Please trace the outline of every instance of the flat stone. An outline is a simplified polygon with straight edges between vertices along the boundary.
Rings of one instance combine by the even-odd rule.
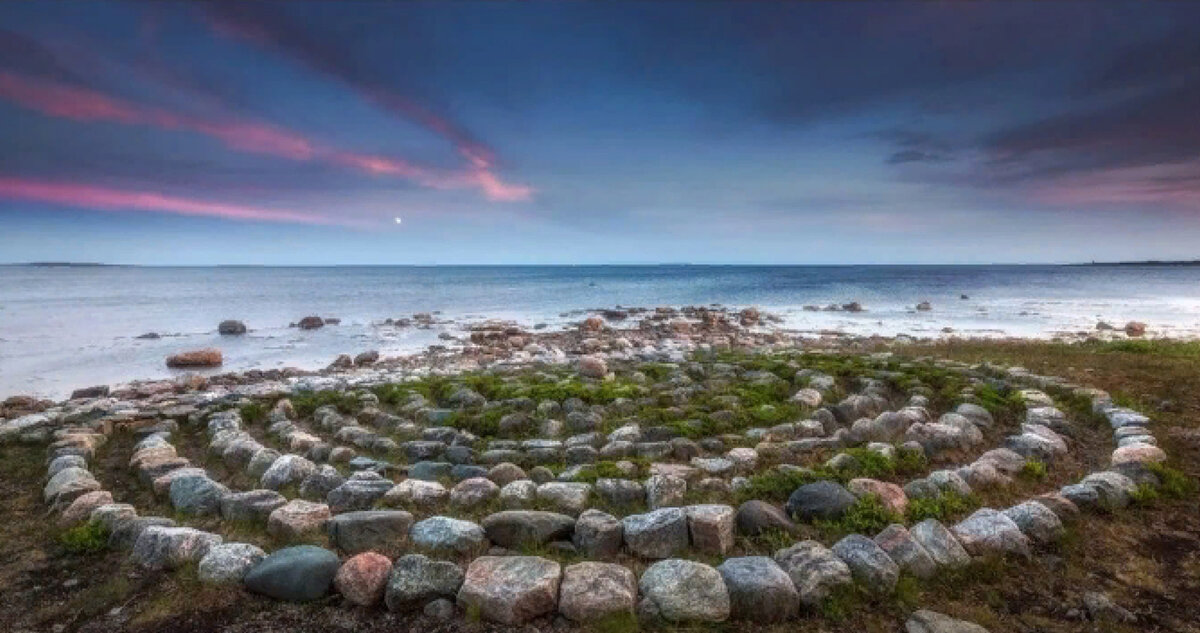
[[[592,490],[592,485],[584,483],[556,482],[548,482],[539,486],[537,490],[537,500],[551,504],[557,510],[569,515],[576,516],[587,508],[588,503]]]
[[[836,586],[852,584],[852,575],[848,566],[830,550],[818,542],[809,540],[798,543],[775,553],[774,559],[791,579],[797,590],[801,603],[808,606],[814,606],[823,601]]]
[[[301,545],[281,549],[273,553],[249,570],[242,581],[248,590],[279,600],[294,602],[305,602],[318,599],[327,594],[341,565],[337,555],[332,551],[309,545]]]
[[[289,485],[299,485],[307,477],[317,471],[317,467],[313,462],[298,455],[289,454],[282,456],[275,460],[263,474],[260,480],[260,484],[263,488],[278,490]]]
[[[483,477],[476,477],[461,481],[451,489],[449,497],[451,505],[457,508],[473,508],[488,502],[499,496],[500,488],[494,482]]]
[[[1140,444],[1129,444],[1118,448],[1112,452],[1111,459],[1112,465],[1117,466],[1128,463],[1158,463],[1166,461],[1167,457],[1163,450],[1152,444],[1142,443]]]
[[[703,553],[724,556],[734,545],[735,510],[731,507],[726,505],[705,504],[707,505],[692,505],[684,508],[687,519],[692,547]]]
[[[421,509],[428,509],[436,507],[447,501],[449,497],[449,492],[441,483],[410,478],[402,481],[387,492],[382,499],[385,504],[391,506],[403,506]]]
[[[102,489],[101,485],[88,470],[78,467],[67,467],[55,474],[44,487],[43,496],[46,504],[68,504],[78,497],[84,494]]]
[[[614,506],[634,506],[644,502],[646,493],[644,487],[640,482],[627,479],[602,478],[596,481],[595,489],[597,496],[605,502]]]
[[[638,585],[642,594],[653,607],[658,616],[669,622],[685,623],[694,622],[723,622],[729,618],[731,610],[730,598],[721,574],[716,569],[701,563],[680,559],[669,559],[654,563],[642,575]]]
[[[261,561],[266,558],[266,553],[260,548],[254,545],[246,543],[223,543],[211,547],[206,555],[200,560],[197,571],[199,581],[210,584],[229,584],[240,585],[247,572]]]
[[[890,594],[894,589],[899,577],[899,567],[885,551],[871,539],[858,534],[851,534],[841,539],[832,547],[832,551],[846,563],[855,579],[869,591],[881,595]]]
[[[657,559],[668,558],[687,548],[689,541],[687,514],[681,508],[663,508],[649,513],[625,516],[622,520],[624,535],[624,543],[631,553],[644,558]]]
[[[655,509],[667,507],[676,507],[683,504],[687,490],[687,482],[684,478],[668,474],[658,474],[648,478],[645,485],[648,505],[651,509]]]
[[[527,478],[510,482],[501,488],[499,496],[501,504],[505,509],[521,509],[530,507],[535,503],[538,484]]]
[[[134,562],[145,568],[154,570],[175,569],[190,563],[197,563],[215,546],[223,542],[220,536],[191,528],[177,527],[149,526],[142,531],[134,544],[131,556]]]
[[[137,511],[131,504],[119,503],[109,503],[97,507],[92,510],[87,517],[88,521],[93,521],[98,523],[104,527],[111,534],[120,523],[131,520],[137,517]]]
[[[205,476],[176,477],[170,485],[170,501],[173,508],[182,514],[197,516],[212,516],[220,513],[222,497],[229,492],[227,487]]]
[[[565,617],[577,623],[588,624],[624,614],[632,617],[636,605],[638,589],[636,576],[631,570],[621,565],[597,562],[583,562],[568,566],[564,570],[560,589],[558,611]]]
[[[552,512],[525,510],[510,510],[489,515],[482,520],[481,525],[489,539],[496,545],[512,549],[530,545],[541,545],[557,540],[570,540],[575,528],[575,519],[569,516]]]
[[[990,508],[983,508],[976,511],[950,529],[969,553],[979,556],[991,554],[1017,554],[1026,557],[1030,555],[1029,540],[1012,520],[1002,513]]]
[[[406,550],[409,540],[409,533],[414,521],[413,517],[409,512],[401,510],[370,510],[364,511],[350,512],[334,516],[326,523],[331,543],[340,551],[351,554],[373,551],[389,556],[396,556]]]
[[[1042,504],[1051,510],[1062,521],[1066,521],[1074,518],[1079,515],[1079,508],[1067,498],[1057,493],[1044,493],[1033,498],[1032,501]]]
[[[481,551],[487,548],[487,540],[484,530],[477,524],[467,521],[441,516],[435,516],[415,523],[410,531],[410,539],[416,547],[437,552],[455,552],[461,554],[469,554]]]
[[[768,624],[784,622],[798,614],[799,595],[790,577],[773,559],[763,556],[727,558],[717,569],[725,583],[729,595],[732,619],[760,624]]]
[[[175,520],[163,517],[134,517],[116,521],[112,528],[108,544],[111,549],[129,549],[133,547],[146,529],[153,527],[175,527]],[[101,506],[103,509],[111,506]]]
[[[371,509],[393,486],[392,482],[374,473],[368,474],[364,472],[356,474],[345,482],[329,491],[326,497],[326,502],[334,514]],[[368,475],[361,479],[356,475]]]
[[[882,505],[891,512],[903,516],[908,508],[908,499],[903,489],[898,485],[867,478],[857,478],[850,480],[847,484],[847,490],[857,498],[861,498],[872,495],[878,498]]]
[[[286,497],[276,491],[264,489],[243,492],[229,493],[222,497],[220,505],[222,517],[228,521],[246,523],[265,524],[273,511],[287,503]]]
[[[930,518],[923,521],[908,529],[913,538],[929,555],[938,566],[950,569],[957,569],[967,566],[971,561],[970,556],[952,532],[935,519]]]
[[[98,507],[113,503],[113,496],[109,491],[97,490],[76,497],[63,512],[58,521],[59,525],[63,527],[71,527],[89,519],[93,511]]]
[[[1022,533],[1035,542],[1044,544],[1053,542],[1063,535],[1065,530],[1059,517],[1049,508],[1044,504],[1033,501],[1027,501],[1004,510],[1003,514],[1015,523]]]
[[[790,495],[787,504],[788,513],[793,517],[799,520],[811,520],[818,519],[831,520],[839,518],[845,511],[855,504],[856,500],[854,496],[841,485],[831,481],[820,481],[800,486]]]
[[[418,609],[432,600],[442,598],[451,598],[456,596],[464,580],[464,571],[454,562],[432,560],[421,554],[408,554],[396,560],[386,587],[385,602],[389,611],[402,612]]]
[[[1099,496],[1100,504],[1110,508],[1122,508],[1128,506],[1132,500],[1132,495],[1137,491],[1137,486],[1129,477],[1113,471],[1102,471],[1087,475],[1080,483],[1094,488]]]
[[[614,558],[620,551],[623,541],[624,530],[623,523],[616,517],[595,509],[590,509],[581,513],[575,524],[573,538],[573,544],[584,555],[590,558],[605,559]]]
[[[341,565],[334,578],[334,585],[337,590],[349,603],[360,606],[373,606],[381,601],[393,566],[391,561],[387,556],[374,552],[364,552],[354,556]]]
[[[905,624],[905,633],[988,633],[987,629],[977,624],[963,620],[959,620],[939,613],[927,610],[918,610],[911,615]]]
[[[477,611],[482,618],[508,625],[521,624],[531,619],[554,612],[558,604],[559,587],[561,579],[561,567],[557,562],[534,556],[509,556],[505,557],[483,556],[472,561],[468,568],[462,585],[457,596],[457,605],[469,612]]]
[[[329,507],[325,504],[295,499],[277,508],[269,515],[267,525],[267,532],[273,536],[286,540],[298,540],[324,531],[326,522],[332,517]]]

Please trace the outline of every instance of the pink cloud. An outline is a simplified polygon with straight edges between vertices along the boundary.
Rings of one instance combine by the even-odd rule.
[[[1053,205],[1072,206],[1122,206],[1135,205],[1161,207],[1189,211],[1200,211],[1200,162],[1193,162],[1143,167],[1109,169],[1083,175],[1064,177],[1046,185],[1033,189],[1030,194],[1035,200]]]
[[[191,216],[213,217],[234,220],[364,227],[363,223],[309,213],[207,201],[167,195],[152,191],[134,191],[81,184],[5,177],[0,177],[0,197],[90,209],[117,211],[142,211]]]

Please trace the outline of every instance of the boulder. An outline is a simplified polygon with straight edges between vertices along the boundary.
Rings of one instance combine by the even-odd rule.
[[[597,562],[583,562],[568,566],[564,570],[560,589],[558,611],[565,617],[577,623],[588,624],[623,615],[632,616],[636,605],[638,589],[636,577],[631,570],[621,565]]]
[[[791,579],[773,559],[763,556],[728,558],[717,568],[726,586],[729,596],[732,618],[760,624],[768,624],[784,622],[797,614],[799,602],[799,596]]]
[[[586,509],[592,490],[592,485],[584,483],[556,482],[549,482],[539,486],[537,490],[537,500],[550,504],[555,509],[566,514],[576,516]]]
[[[580,553],[590,558],[611,559],[619,553],[623,540],[624,530],[622,522],[614,516],[595,509],[590,509],[582,512],[574,526],[573,543]]]
[[[702,553],[724,556],[734,545],[735,512],[733,508],[726,505],[707,504],[688,506],[684,508],[686,514],[692,546]]]
[[[1146,443],[1134,443],[1121,446],[1112,452],[1111,462],[1114,467],[1129,463],[1157,463],[1166,461],[1167,457],[1163,450],[1154,445]]]
[[[593,355],[581,357],[579,361],[579,372],[582,376],[595,379],[602,379],[607,375],[608,371],[607,363],[602,357]]]
[[[162,517],[139,517],[135,515],[116,518],[111,528],[108,544],[110,549],[128,549],[133,548],[146,530],[151,527],[175,527],[175,521]],[[103,506],[96,511],[115,506],[122,506],[127,504],[113,504],[109,506]],[[136,513],[130,505],[127,511]]]
[[[686,623],[723,622],[729,618],[731,608],[729,595],[720,572],[706,564],[680,559],[669,559],[654,563],[641,576],[639,587],[650,612],[669,622]]]
[[[197,571],[198,579],[202,582],[210,584],[223,584],[240,585],[247,572],[266,557],[266,553],[259,547],[246,543],[223,543],[213,546],[200,560]]]
[[[507,548],[514,549],[530,545],[541,545],[558,540],[570,540],[575,528],[576,520],[569,516],[552,512],[525,510],[510,510],[489,515],[482,520],[481,526],[492,543]]]
[[[317,471],[317,467],[313,462],[298,455],[290,454],[282,456],[275,460],[263,474],[259,482],[266,489],[278,490],[289,485],[298,485],[307,477]]]
[[[329,491],[325,498],[332,513],[337,514],[346,512],[368,510],[393,487],[393,482],[376,473],[368,471],[362,471],[355,474],[341,484]]]
[[[785,512],[776,506],[761,500],[749,500],[740,505],[735,516],[735,522],[739,533],[748,536],[758,536],[765,532],[782,532],[786,534],[793,534],[796,529],[795,524],[790,520]]]
[[[687,548],[689,541],[687,514],[681,508],[663,508],[649,513],[625,516],[622,520],[624,544],[633,555],[653,559],[668,558]]]
[[[648,504],[650,508],[655,509],[682,505],[687,491],[687,483],[685,479],[672,475],[665,474],[661,475],[654,475],[647,479],[645,486]]]
[[[809,606],[815,606],[825,599],[834,588],[852,583],[852,575],[850,569],[838,556],[818,542],[809,540],[792,545],[775,553],[774,559],[788,575],[795,586],[802,604]]]
[[[558,604],[559,587],[561,579],[561,567],[557,562],[534,556],[482,556],[472,561],[468,568],[462,585],[457,595],[457,605],[469,612],[477,612],[482,618],[508,625],[521,624],[531,619],[554,612]]]
[[[952,532],[935,519],[930,518],[923,521],[911,527],[910,532],[915,541],[921,545],[938,566],[953,569],[964,567],[970,563],[970,556]]]
[[[894,589],[899,577],[899,567],[885,551],[871,539],[858,534],[852,534],[840,539],[831,550],[846,563],[855,579],[870,592],[880,595],[890,594]]]
[[[846,488],[835,482],[822,480],[801,486],[790,495],[787,504],[787,510],[790,515],[798,520],[811,520],[816,519],[833,520],[839,518],[848,509],[856,503],[856,499]]]
[[[131,556],[134,562],[145,568],[154,570],[175,569],[190,563],[197,563],[215,546],[223,542],[220,536],[191,528],[181,527],[149,526],[143,529],[134,544]]]
[[[422,509],[427,509],[435,507],[445,502],[449,497],[449,492],[441,483],[410,478],[402,481],[387,492],[382,499],[386,505],[399,505]]]
[[[227,521],[243,523],[265,523],[272,512],[287,503],[286,497],[273,490],[261,489],[227,494],[220,499],[221,516]]]
[[[937,564],[925,549],[902,524],[892,524],[875,536],[874,541],[896,563],[900,570],[922,579],[932,578],[937,572]]]
[[[420,554],[408,554],[396,560],[386,587],[385,600],[388,609],[395,612],[403,612],[418,609],[432,600],[456,596],[463,582],[464,576],[463,570],[454,562],[432,560]]]
[[[536,502],[537,484],[531,480],[527,479],[521,479],[509,483],[501,487],[499,497],[503,507],[511,509],[518,509],[530,507]]]
[[[185,477],[177,477],[171,482],[169,492],[171,505],[177,511],[185,515],[202,516],[212,516],[220,513],[222,497],[229,492],[225,486],[209,478],[205,474]]]
[[[891,512],[901,516],[905,515],[908,505],[908,498],[904,491],[899,485],[867,478],[858,478],[850,480],[847,484],[847,488],[857,499],[872,495],[878,498],[884,507]]]
[[[475,477],[461,481],[452,488],[449,495],[451,505],[458,508],[473,508],[483,504],[499,496],[500,488],[494,482],[483,477]]]
[[[325,324],[325,320],[318,316],[308,316],[301,318],[295,325],[301,329],[317,329],[323,327]]]
[[[71,527],[89,519],[92,513],[96,508],[113,503],[113,498],[111,492],[100,490],[86,493],[75,498],[63,512],[58,521],[59,525],[63,527]]]
[[[370,510],[345,513],[334,516],[328,521],[327,528],[331,543],[340,551],[351,554],[373,551],[390,556],[397,556],[407,548],[410,529],[413,524],[413,516],[408,512],[400,510]]]
[[[435,552],[452,552],[462,554],[470,554],[484,550],[487,546],[487,540],[484,530],[477,524],[467,521],[441,516],[435,516],[415,523],[410,531],[410,539],[416,547]]]
[[[393,566],[390,558],[375,552],[364,552],[354,556],[341,565],[334,578],[334,585],[337,590],[349,603],[360,606],[373,606],[381,601]]]
[[[76,498],[90,492],[101,490],[102,486],[87,469],[78,467],[68,467],[61,470],[51,477],[45,486],[43,492],[44,501],[48,504],[67,505]]]
[[[1047,505],[1034,501],[1027,501],[1004,510],[1003,514],[1015,523],[1022,533],[1034,542],[1044,544],[1053,542],[1063,535],[1065,530],[1060,519]]]
[[[200,349],[182,352],[166,357],[166,365],[170,368],[201,368],[216,367],[222,365],[223,361],[223,356],[220,350],[213,348]]]
[[[242,321],[236,320],[225,320],[220,323],[218,327],[218,333],[222,335],[241,335],[247,333],[247,327]]]
[[[268,534],[284,540],[300,540],[323,532],[327,521],[332,517],[329,508],[326,504],[312,502],[298,499],[294,499],[272,511],[268,518],[267,527]]]
[[[305,602],[319,599],[328,592],[341,565],[337,555],[332,551],[309,545],[301,545],[281,549],[268,556],[247,572],[243,580],[244,586],[250,591],[279,600],[294,602]]]
[[[1029,540],[1012,520],[1002,513],[989,508],[983,508],[976,511],[967,518],[950,528],[968,553],[978,556],[984,556],[990,554],[1017,554],[1026,557],[1030,555]]]
[[[964,620],[960,620],[935,612],[927,610],[918,610],[911,615],[905,624],[905,633],[988,633],[988,630],[981,626]]]

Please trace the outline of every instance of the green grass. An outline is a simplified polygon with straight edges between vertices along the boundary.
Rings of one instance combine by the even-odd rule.
[[[963,495],[953,492],[944,492],[934,497],[910,499],[906,513],[909,523],[916,523],[931,518],[944,522],[957,519],[976,509],[979,505],[979,500],[972,495]]]
[[[1098,353],[1122,353],[1182,358],[1200,358],[1200,341],[1135,340],[1120,340],[1116,341],[1084,343],[1080,345]]]
[[[786,501],[793,491],[800,486],[827,478],[815,471],[795,471],[775,469],[751,476],[747,485],[737,492],[737,500],[739,504],[746,501],[756,499],[771,502],[781,502]]]
[[[1152,463],[1147,466],[1158,478],[1160,482],[1159,495],[1171,499],[1188,499],[1196,496],[1198,487],[1196,480],[1177,469],[1162,463]]]
[[[903,518],[899,515],[887,509],[877,495],[864,495],[838,519],[829,521],[817,521],[816,526],[830,538],[837,538],[849,534],[873,535],[881,531],[889,525],[902,522]]]
[[[90,521],[68,529],[59,535],[59,542],[68,553],[75,555],[87,555],[99,553],[107,549],[109,530],[102,524],[96,521]]]
[[[1039,482],[1047,480],[1048,475],[1048,469],[1046,464],[1040,460],[1032,459],[1028,459],[1023,465],[1021,469],[1018,473],[1019,477],[1026,480]]]
[[[344,414],[354,414],[362,407],[359,400],[353,393],[334,390],[323,390],[321,391],[301,391],[292,395],[290,399],[295,410],[300,417],[310,417],[316,409],[328,405],[332,405],[340,412]]]
[[[240,416],[244,423],[251,425],[256,425],[265,420],[268,412],[267,408],[264,404],[257,402],[250,402],[240,407],[239,412]]]

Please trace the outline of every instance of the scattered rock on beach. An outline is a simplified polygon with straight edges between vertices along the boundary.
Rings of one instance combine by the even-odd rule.
[[[247,333],[247,327],[242,321],[236,320],[225,320],[220,323],[218,327],[219,334],[224,335],[241,335]]]
[[[295,326],[301,329],[317,329],[323,327],[325,324],[325,320],[318,316],[306,316],[298,321]]]
[[[1130,321],[1124,326],[1124,330],[1127,336],[1134,337],[1140,337],[1145,335],[1147,327],[1145,323],[1137,321]]]
[[[214,367],[222,365],[223,361],[223,356],[220,350],[213,348],[208,348],[204,349],[183,352],[167,357],[166,362],[167,366],[173,368],[195,368]]]
[[[922,301],[915,306],[916,311],[931,311],[932,309],[930,302],[926,301]]]

